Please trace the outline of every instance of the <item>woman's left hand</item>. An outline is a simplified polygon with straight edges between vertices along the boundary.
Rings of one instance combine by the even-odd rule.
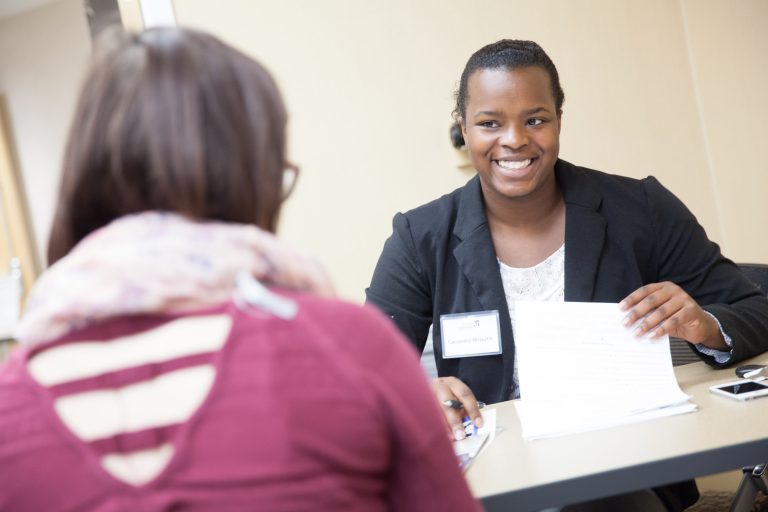
[[[621,310],[627,312],[624,322],[626,326],[634,326],[634,334],[639,337],[647,334],[652,338],[658,338],[666,334],[683,339],[694,344],[701,344],[717,350],[730,350],[721,333],[716,321],[700,307],[696,301],[677,285],[671,282],[660,282],[646,285],[638,289],[621,301],[619,305]]]

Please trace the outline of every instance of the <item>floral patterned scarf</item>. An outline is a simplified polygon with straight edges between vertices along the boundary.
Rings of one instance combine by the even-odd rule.
[[[278,240],[273,235],[254,226],[210,221],[196,222],[174,213],[145,212],[120,218],[88,235],[71,251],[42,274],[30,292],[23,315],[16,330],[16,339],[23,344],[33,344],[57,338],[94,322],[117,316],[148,313],[181,311],[219,304],[232,298],[237,274],[244,271],[264,283],[331,296],[334,292],[326,273],[316,260],[301,255]]]

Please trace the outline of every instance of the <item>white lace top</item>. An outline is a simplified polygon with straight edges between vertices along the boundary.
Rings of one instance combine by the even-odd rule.
[[[508,266],[499,261],[500,272],[509,312],[510,318],[514,318],[516,300],[559,301],[564,301],[564,265],[565,245],[563,244],[557,251],[540,263],[532,267],[526,268],[516,268]],[[510,388],[510,398],[520,398],[520,393],[518,382],[518,373],[517,358],[515,355],[512,390]],[[513,320],[512,323],[513,335],[515,335],[515,324]]]

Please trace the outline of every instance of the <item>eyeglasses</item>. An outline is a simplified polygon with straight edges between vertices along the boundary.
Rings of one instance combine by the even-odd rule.
[[[290,196],[294,189],[299,176],[299,167],[293,163],[287,162],[284,165],[282,180],[282,199],[285,200]]]

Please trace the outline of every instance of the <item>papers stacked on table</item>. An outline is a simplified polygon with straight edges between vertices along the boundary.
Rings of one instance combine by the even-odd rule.
[[[681,390],[674,375],[667,336],[654,340],[634,337],[631,329],[623,326],[624,313],[620,311],[617,304],[561,302],[538,302],[518,301],[515,308],[514,331],[521,399],[516,402],[524,439],[532,439],[601,428],[653,418],[695,411],[696,407]]]
[[[460,467],[466,471],[474,458],[494,440],[496,432],[496,410],[492,409],[486,409],[481,411],[483,418],[483,426],[473,433],[464,439],[459,441],[454,441],[454,451],[459,460]]]

